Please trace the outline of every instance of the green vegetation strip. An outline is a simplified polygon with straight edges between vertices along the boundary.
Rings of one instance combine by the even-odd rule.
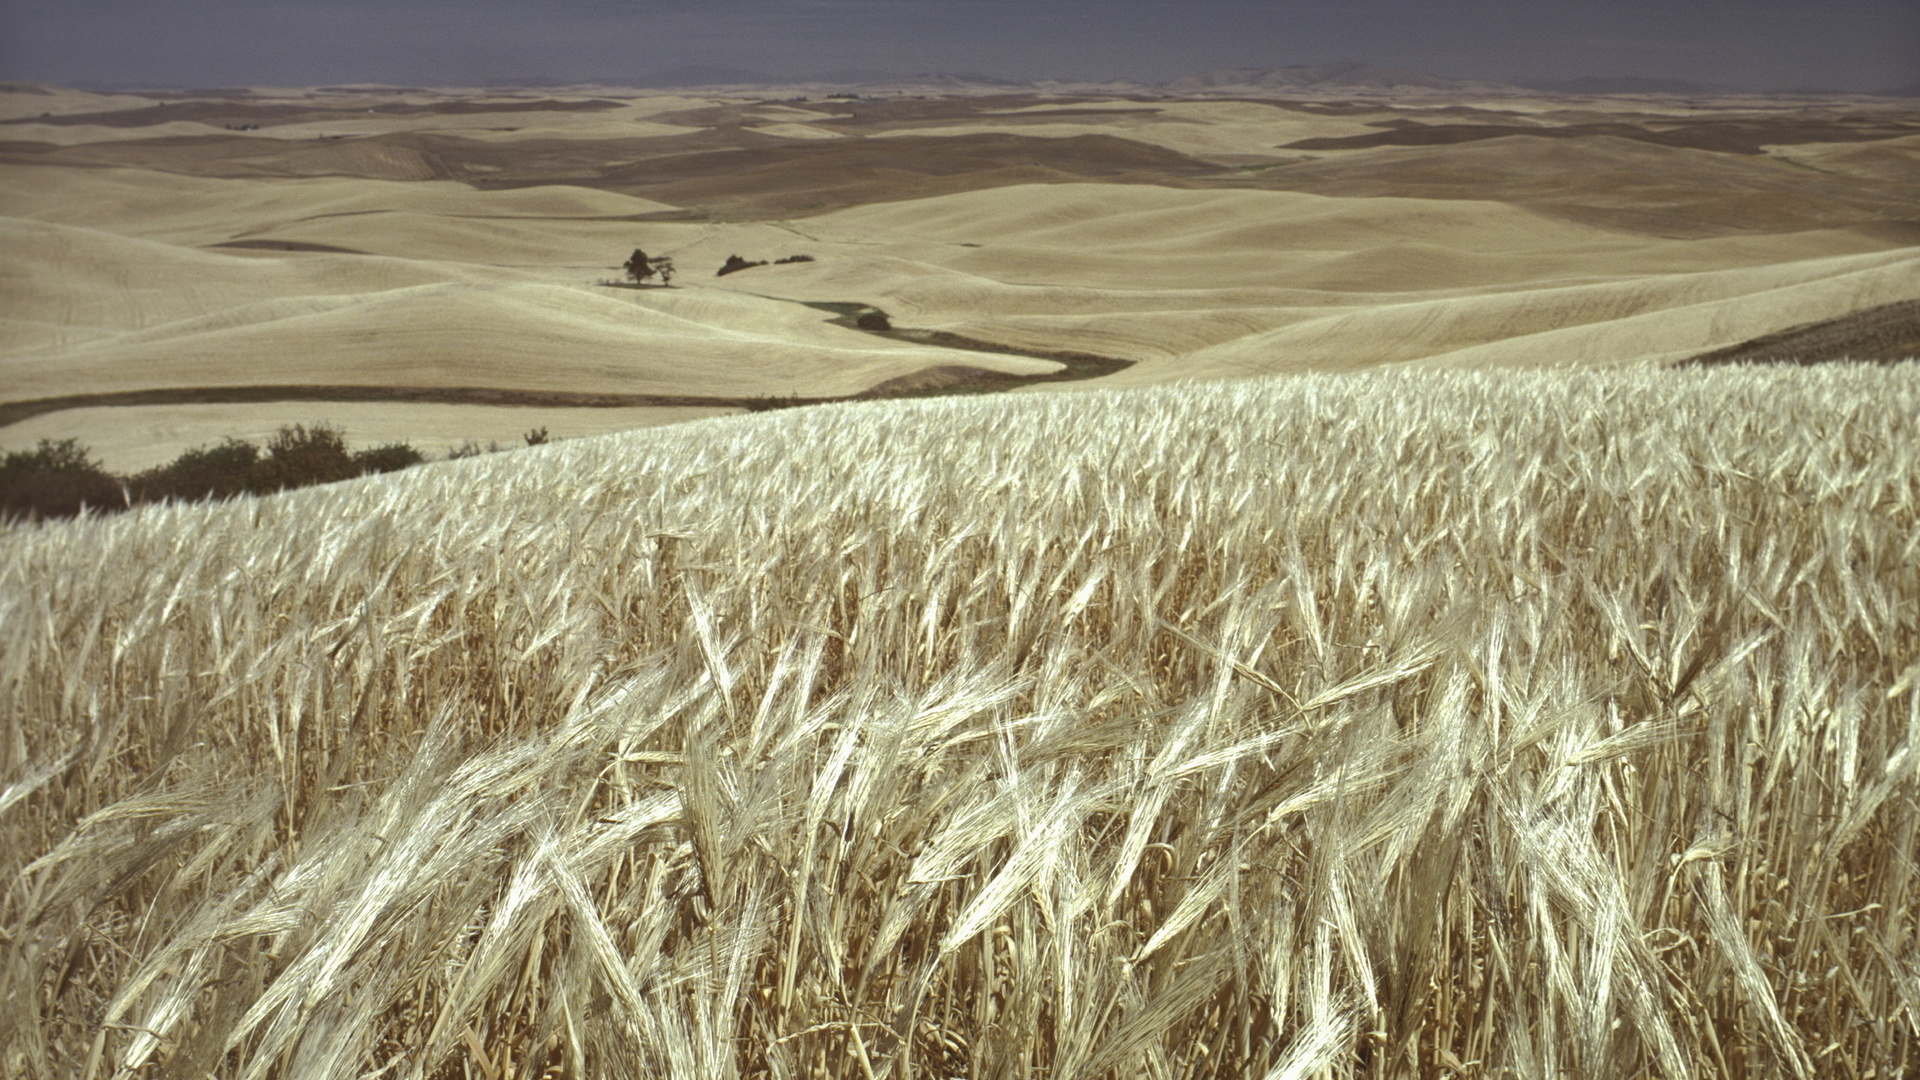
[[[88,407],[179,404],[249,403],[296,401],[379,402],[485,405],[512,407],[575,407],[604,408],[652,406],[749,407],[758,399],[677,395],[601,393],[474,387],[448,387],[271,384],[265,385],[173,387],[52,397],[0,404],[0,428],[45,413]],[[807,398],[800,401],[809,404],[840,400],[844,398]]]

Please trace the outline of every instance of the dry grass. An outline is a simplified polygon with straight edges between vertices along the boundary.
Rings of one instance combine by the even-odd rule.
[[[162,509],[0,535],[0,1070],[12,1076],[503,1077],[1893,1077],[1920,1068],[1920,891],[1915,862],[1920,790],[1920,368],[1902,367],[1563,374],[1375,374],[1142,391],[820,408],[581,441],[225,506]]]

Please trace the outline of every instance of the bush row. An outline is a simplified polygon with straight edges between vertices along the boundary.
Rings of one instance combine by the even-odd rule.
[[[168,500],[195,501],[275,492],[403,469],[426,461],[425,454],[403,441],[350,451],[341,430],[326,424],[282,426],[263,448],[247,440],[229,438],[217,445],[190,448],[171,463],[126,476],[111,474],[76,439],[42,439],[34,450],[8,452],[0,462],[0,519],[37,519],[73,517],[85,509],[98,513],[123,510],[135,504]],[[545,427],[526,434],[526,443],[534,446],[549,440]],[[448,456],[456,459],[483,452],[471,441]]]

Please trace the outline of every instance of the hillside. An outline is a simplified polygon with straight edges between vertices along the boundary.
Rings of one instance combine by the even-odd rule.
[[[1900,99],[1561,95],[1338,64],[1214,74],[1202,88],[996,86],[661,90],[606,86],[261,88],[106,95],[14,83],[0,93],[0,452],[77,437],[123,473],[285,424],[344,423],[357,443],[415,439],[431,454],[544,426],[560,439],[732,411],[768,400],[1022,386],[1082,354],[1108,386],[1410,363],[1440,365],[1659,365],[1920,295],[1920,114]],[[673,288],[606,288],[635,247],[677,260]],[[887,313],[894,332],[862,332],[839,314],[863,306]],[[730,256],[766,264],[717,278]]]
[[[1445,1075],[1724,1076],[1905,1075],[1920,1067],[1920,884],[1910,856],[1920,820],[1920,470],[1920,366],[1558,372],[1372,372],[1106,392],[831,406],[562,443],[282,495],[0,533],[0,1069],[13,1076],[966,1076],[1188,1077]]]

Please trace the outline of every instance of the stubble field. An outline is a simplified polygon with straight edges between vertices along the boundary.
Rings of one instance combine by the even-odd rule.
[[[1376,366],[1630,366],[1668,363],[1920,295],[1920,113],[1901,99],[1431,98],[1350,100],[1050,93],[662,93],[593,86],[551,90],[265,89],[106,96],[16,84],[0,92],[0,215],[9,257],[0,269],[0,450],[77,436],[118,472],[147,467],[225,436],[333,419],[366,444],[416,437],[430,453],[459,445],[454,422],[483,442],[544,425],[563,438],[703,412],[540,416],[594,399],[604,409],[733,409],[761,397],[831,398],[964,376],[989,383],[1059,371],[1054,352],[1091,353],[1126,368],[1101,380],[1115,386]],[[679,262],[674,289],[604,289],[635,246]],[[808,303],[870,305],[904,328],[969,338],[863,334]],[[806,254],[817,260],[713,276],[729,254],[757,261]]]

